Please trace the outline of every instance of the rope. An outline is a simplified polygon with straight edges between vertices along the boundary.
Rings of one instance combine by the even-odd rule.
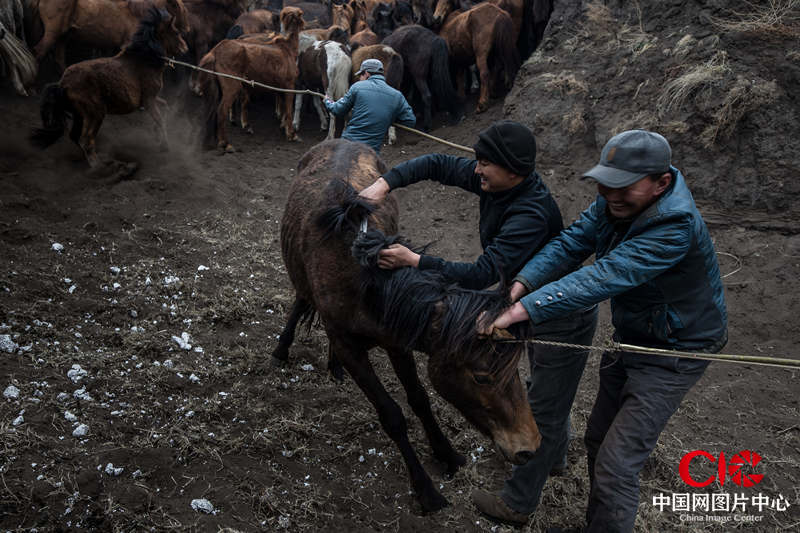
[[[306,89],[302,90],[276,87],[261,83],[254,80],[250,80],[240,77],[203,68],[190,63],[184,62],[167,57],[161,57],[166,60],[172,69],[175,65],[179,65],[211,74],[236,80],[246,84],[252,87],[258,87],[278,92],[283,92],[297,94],[307,94],[319,97],[324,99],[327,95]],[[474,154],[474,149],[448,141],[413,128],[396,123],[391,124],[396,127],[416,134],[457,149]]]
[[[670,350],[613,342],[611,347],[602,347],[590,345],[584,345],[534,339],[517,339],[511,340],[504,337],[499,338],[493,337],[496,342],[505,343],[530,343],[577,349],[585,349],[590,351],[632,352],[646,354],[653,354],[671,357],[746,364],[751,364],[784,368],[800,368],[800,360],[785,358],[709,353],[700,353]]]

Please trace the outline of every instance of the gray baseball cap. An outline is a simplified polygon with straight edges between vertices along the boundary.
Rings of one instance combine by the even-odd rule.
[[[377,59],[365,59],[361,64],[359,71],[356,72],[356,76],[360,76],[363,72],[367,72],[375,74],[384,74],[384,69],[383,65],[381,61]]]
[[[584,174],[581,179],[592,178],[601,184],[611,188],[621,188],[626,187],[648,175],[655,174],[662,174],[669,171],[671,159],[671,149],[667,140],[659,134],[643,130],[629,130],[616,135],[608,141],[602,150],[599,163]]]

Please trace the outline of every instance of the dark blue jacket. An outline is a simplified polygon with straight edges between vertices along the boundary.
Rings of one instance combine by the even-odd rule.
[[[707,348],[727,339],[727,314],[722,283],[715,251],[707,229],[681,173],[672,166],[673,183],[658,200],[633,220],[621,223],[608,216],[606,202],[601,196],[574,223],[544,247],[520,272],[517,279],[532,291],[520,300],[534,323],[550,320],[610,298],[615,336],[620,342],[665,348],[689,350]],[[569,272],[593,254],[596,256],[594,264]]]
[[[478,195],[480,199],[480,218],[479,222],[480,240],[484,252],[474,263],[452,262],[429,255],[421,255],[419,269],[439,269],[446,277],[463,287],[473,289],[485,289],[500,280],[497,268],[501,268],[506,281],[510,280],[529,259],[563,228],[562,219],[558,206],[538,174],[534,172],[513,188],[503,192],[489,193],[481,190],[479,177],[475,173],[477,160],[440,154],[432,154],[415,158],[396,166],[383,176],[392,189],[427,179],[434,180],[446,185],[456,186]]]
[[[379,153],[383,141],[389,127],[394,122],[413,127],[416,121],[414,113],[402,93],[387,84],[383,75],[371,74],[367,80],[359,81],[353,84],[345,95],[334,103],[325,102],[326,108],[337,116],[343,116],[352,109],[352,115],[343,133],[342,138],[367,144]]]

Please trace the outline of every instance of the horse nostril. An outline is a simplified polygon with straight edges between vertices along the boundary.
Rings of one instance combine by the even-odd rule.
[[[524,450],[523,451],[517,452],[514,457],[515,463],[521,465],[526,463],[532,459],[534,455],[534,451]]]

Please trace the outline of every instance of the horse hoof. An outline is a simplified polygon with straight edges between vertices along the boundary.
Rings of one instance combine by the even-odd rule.
[[[254,131],[252,127],[251,126],[247,126],[249,127],[244,128],[245,133],[250,134],[254,134]]]
[[[424,512],[429,513],[438,511],[449,505],[449,501],[443,496],[431,485],[424,493],[419,495],[419,500]]]
[[[478,104],[476,108],[476,113],[478,114],[482,113],[486,111],[488,107],[487,104]]]
[[[231,144],[227,144],[224,149],[224,152],[227,153],[235,153],[236,150],[235,149]]]

